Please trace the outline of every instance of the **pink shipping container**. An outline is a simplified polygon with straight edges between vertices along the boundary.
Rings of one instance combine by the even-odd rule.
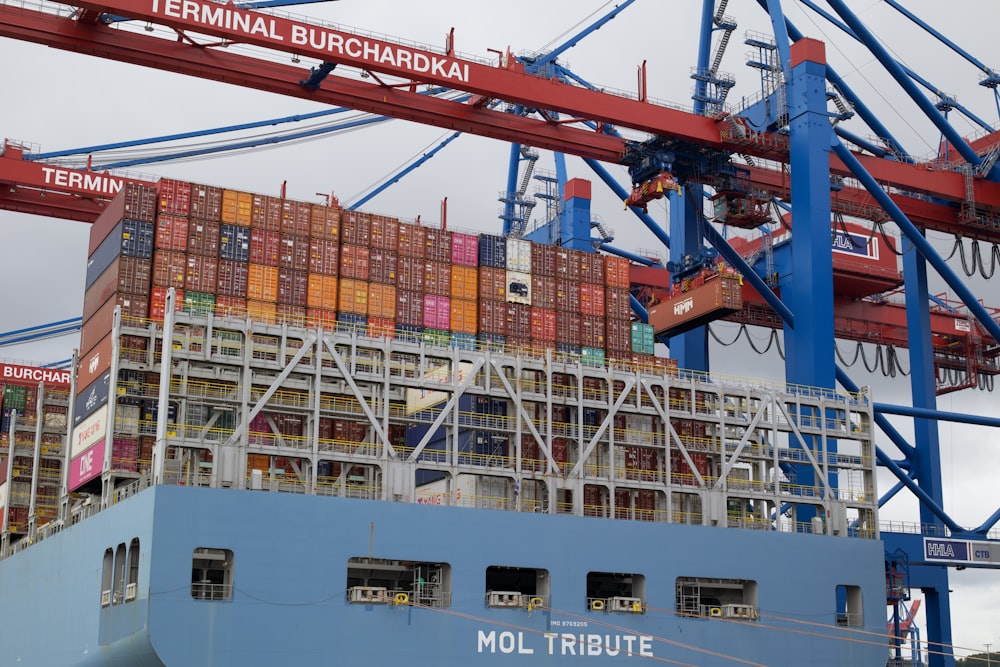
[[[398,251],[401,257],[404,256],[416,258],[425,258],[425,244],[426,228],[416,224],[400,222],[399,229]]]
[[[308,287],[308,272],[291,269],[279,268],[278,275],[278,291],[277,302],[281,304],[304,307],[307,303]]]
[[[483,266],[480,266],[478,270],[478,288],[479,298],[489,300],[506,301],[506,269]]]
[[[368,285],[366,281],[351,279],[345,279],[341,278],[339,281],[338,294],[338,311],[345,313],[349,313],[361,315],[367,315]]]
[[[625,258],[608,255],[604,257],[606,283],[609,288],[630,289],[629,262]]]
[[[424,309],[423,326],[431,328],[448,330],[450,326],[451,309],[449,297],[428,294],[424,296]]]
[[[441,296],[449,296],[451,292],[451,266],[447,263],[427,260],[424,264],[424,289],[425,293]]]
[[[281,235],[280,240],[278,266],[285,268],[307,271],[309,266],[310,243],[308,237],[285,235]]]
[[[451,262],[452,248],[452,233],[447,231],[433,228],[426,228],[425,235],[425,250],[424,255],[426,259],[436,262],[441,262],[446,263]]]
[[[275,197],[260,195],[254,195],[252,200],[251,221],[251,225],[255,228],[276,232],[281,230],[281,223],[282,201]]]
[[[371,248],[369,254],[369,280],[372,282],[395,285],[397,274],[398,256],[395,251],[381,248]]]
[[[556,291],[556,279],[550,276],[538,275],[532,275],[532,305],[540,308],[553,309],[557,308]]]
[[[191,184],[190,217],[220,222],[221,218],[223,190],[218,187],[196,184]]]
[[[287,200],[281,200],[281,216],[280,229],[283,234],[286,234],[306,237],[310,235],[311,206],[309,203]]]
[[[256,228],[252,228],[250,238],[249,261],[256,264],[261,264],[271,266],[278,266],[281,243],[281,238],[279,232]]]
[[[506,302],[494,300],[480,299],[478,303],[478,329],[480,333],[505,335],[506,327],[507,306]]]
[[[417,292],[424,292],[424,285],[425,263],[423,259],[405,255],[401,251],[398,260],[397,280],[399,288],[402,289]],[[401,323],[408,324],[406,321]]]
[[[192,255],[187,257],[187,264],[185,280],[185,286],[187,290],[214,294],[217,290],[217,284],[218,258],[199,255]]]
[[[191,254],[211,256],[219,256],[220,223],[216,220],[191,219],[188,226],[187,252]]]
[[[531,307],[531,332],[533,337],[545,341],[556,341],[556,313],[554,309]]]
[[[337,242],[333,240],[318,238],[310,238],[309,243],[309,273],[333,276],[338,275],[339,263],[339,246]]]
[[[424,295],[420,292],[398,289],[397,294],[395,319],[398,324],[413,326],[423,326]]]
[[[349,278],[361,280],[368,280],[369,276],[369,248],[365,246],[342,244],[340,250],[340,264],[339,275],[343,278]]]
[[[532,243],[531,250],[531,273],[535,276],[554,277],[556,274],[556,247],[551,245],[538,243]]]
[[[189,225],[188,217],[161,213],[156,219],[154,248],[167,250],[186,251]]]
[[[608,317],[605,323],[606,334],[605,339],[605,347],[610,356],[620,358],[622,354],[631,354],[631,323],[629,320],[615,319]]]
[[[628,289],[608,287],[605,292],[605,315],[610,319],[629,320],[631,317],[631,312],[630,293]]]
[[[452,245],[451,262],[456,265],[470,267],[474,267],[478,266],[478,237],[474,235],[461,233],[453,233],[452,238]]]
[[[588,315],[603,316],[605,309],[605,288],[603,285],[588,283],[580,283],[580,300],[581,312]]]
[[[336,310],[338,289],[336,277],[318,274],[310,274],[308,277],[308,283],[307,306],[311,308],[318,308],[330,310]]]
[[[371,214],[358,211],[342,211],[340,224],[341,230],[341,240],[342,244],[346,244],[367,247],[371,245]]]
[[[396,313],[396,287],[392,285],[388,285],[379,283],[369,283],[368,310],[368,316],[388,319],[392,319]]]
[[[217,287],[216,291],[218,295],[246,299],[249,274],[249,267],[247,263],[229,260],[219,260],[217,275]]]
[[[556,305],[557,309],[566,311],[581,312],[580,282],[558,278],[556,280]]]
[[[172,287],[183,289],[185,285],[185,280],[187,257],[186,253],[174,251],[161,250],[154,253],[153,262],[153,277],[152,284],[156,286]]]
[[[339,241],[340,233],[339,229],[340,213],[340,209],[337,207],[314,204],[311,208],[310,225],[310,236],[314,238],[336,241]]]
[[[451,298],[451,307],[450,324],[449,329],[454,332],[470,334],[476,334],[478,325],[478,306],[476,301],[457,298]]]
[[[452,264],[451,267],[451,283],[450,296],[455,299],[472,300],[476,300],[478,293],[478,270],[473,267]]]
[[[392,251],[396,251],[398,247],[399,229],[399,220],[386,216],[373,214],[371,217],[371,230],[370,245],[372,249],[377,248]]]
[[[580,346],[596,348],[605,348],[605,317],[589,315],[583,315],[581,318],[581,333]]]
[[[157,183],[158,199],[158,213],[170,213],[182,216],[190,215],[191,183],[164,178]]]

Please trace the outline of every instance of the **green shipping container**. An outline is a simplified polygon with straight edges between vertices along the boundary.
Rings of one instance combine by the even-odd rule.
[[[581,347],[581,352],[582,362],[584,365],[595,366],[605,366],[605,350],[600,348]]]
[[[2,397],[2,405],[3,409],[16,409],[21,415],[25,411],[27,395],[27,387],[19,385],[4,385]]]
[[[451,332],[444,330],[426,328],[423,333],[423,341],[425,345],[430,346],[449,347],[451,339]]]
[[[185,291],[183,311],[191,315],[200,316],[208,316],[214,312],[215,300],[215,295],[210,293],[189,291]]]
[[[633,353],[651,355],[655,353],[655,335],[653,326],[640,322],[632,322],[631,327],[631,348]]]

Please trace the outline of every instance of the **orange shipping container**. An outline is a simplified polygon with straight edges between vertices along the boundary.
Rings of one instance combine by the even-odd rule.
[[[218,317],[239,317],[241,318],[246,316],[247,303],[246,299],[238,297],[221,295],[216,295],[215,314]]]
[[[395,325],[394,320],[388,318],[376,317],[370,317],[368,320],[368,336],[375,338],[394,338],[395,330]]]
[[[450,301],[450,328],[453,332],[472,334],[477,334],[478,322],[477,302],[473,300],[455,298]]]
[[[396,286],[377,283],[369,283],[368,306],[368,315],[377,318],[391,319],[395,316],[396,306]]]
[[[612,288],[629,289],[630,285],[629,266],[629,261],[621,257],[606,255],[604,261],[605,282],[607,286]]]
[[[247,300],[247,314],[252,320],[267,323],[276,323],[276,303],[256,300]]]
[[[368,281],[349,279],[340,279],[338,289],[338,311],[345,313],[350,313],[362,315],[367,315]]]
[[[276,267],[258,264],[249,264],[249,271],[247,293],[248,299],[252,300],[263,301],[276,302],[278,294],[278,268]]]
[[[308,287],[307,304],[309,308],[336,310],[337,304],[337,278],[334,276],[329,276],[318,274],[310,274],[308,280]]]
[[[456,299],[471,300],[476,301],[478,293],[478,272],[475,267],[471,267],[456,265],[452,265],[451,270],[451,298]]]
[[[253,197],[250,193],[240,192],[226,189],[223,192],[221,218],[223,222],[245,226],[249,226],[251,221]]]

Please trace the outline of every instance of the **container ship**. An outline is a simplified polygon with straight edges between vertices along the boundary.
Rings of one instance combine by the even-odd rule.
[[[885,665],[887,656],[885,555],[878,531],[871,396],[685,371],[655,351],[653,326],[631,320],[629,264],[625,259],[518,239],[429,227],[368,213],[165,179],[155,188],[128,183],[92,227],[78,362],[72,374],[4,364],[1,502],[3,506],[0,627],[5,665],[425,665],[669,663],[687,665]],[[722,271],[703,284],[732,292],[732,275]]]

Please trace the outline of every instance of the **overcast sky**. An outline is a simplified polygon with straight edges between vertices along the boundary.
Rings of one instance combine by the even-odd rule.
[[[324,108],[311,103],[0,39],[0,136],[36,144],[46,151],[114,142],[286,116]],[[289,197],[313,201],[332,191],[348,203],[448,134],[443,130],[397,121],[296,145],[258,150],[224,158],[136,167],[139,172],[275,195],[286,180]],[[447,30],[454,26],[458,51],[485,59],[490,49],[534,52],[549,48],[577,30],[577,22],[612,5],[594,0],[511,0],[501,3],[437,0],[419,3],[344,1],[295,9],[295,13],[442,47]],[[563,56],[562,62],[593,84],[635,92],[637,66],[647,60],[649,96],[690,106],[690,69],[696,62],[699,1],[639,0],[616,19]],[[73,317],[81,314],[88,225],[0,212],[0,333]],[[495,233],[500,230],[498,193],[505,188],[508,145],[465,135],[432,160],[363,208],[404,218],[438,222],[441,199],[448,197],[448,226]],[[786,10],[803,33],[828,41],[828,59],[913,155],[931,155],[940,135],[881,70],[874,57],[859,48],[835,28],[785,0]],[[989,91],[977,85],[981,74],[879,0],[857,0],[851,4],[901,60],[989,122],[997,124],[997,106]],[[996,430],[945,423],[941,428],[944,495],[948,511],[963,525],[978,526],[1000,503],[996,476],[1000,463]],[[954,644],[976,651],[988,642],[1000,648],[1000,578],[993,571],[951,572]],[[978,0],[952,0],[942,12],[942,2],[909,0],[906,5],[992,67],[1000,67],[996,36],[1000,4]],[[753,95],[760,86],[756,72],[742,65],[749,50],[742,42],[746,30],[771,31],[765,16],[751,0],[733,0],[727,10],[739,23],[721,68],[736,75],[738,84],[728,100]],[[618,233],[616,244],[631,250],[657,248],[655,241],[600,184],[594,184],[594,213]],[[780,362],[775,353],[756,358],[741,341],[739,356],[714,348],[716,369],[731,374],[772,377]],[[0,350],[0,358],[48,362],[68,357],[77,339],[68,337]],[[999,415],[995,397],[974,390],[940,397],[943,410]],[[857,383],[872,385],[876,400],[906,403],[909,382],[870,376],[858,365],[849,370]],[[916,502],[904,491],[881,511],[882,520],[917,522]],[[1000,306],[996,281],[972,283],[986,305]],[[592,177],[583,163],[570,158],[571,176]],[[952,114],[959,132],[970,135],[976,128]],[[720,324],[716,329],[725,340],[737,333],[733,325]],[[947,251],[950,239],[932,232],[929,236]],[[909,419],[892,418],[901,431],[910,434]],[[653,204],[651,214],[665,222],[665,208]],[[880,473],[880,490],[889,489],[895,481]],[[878,438],[879,446],[896,453],[885,437]],[[848,125],[864,136],[871,133],[850,121]],[[553,169],[551,160],[543,156],[539,167]],[[843,352],[853,354],[853,344],[840,343]],[[610,167],[625,183],[624,169]],[[755,329],[758,341],[767,334]]]

